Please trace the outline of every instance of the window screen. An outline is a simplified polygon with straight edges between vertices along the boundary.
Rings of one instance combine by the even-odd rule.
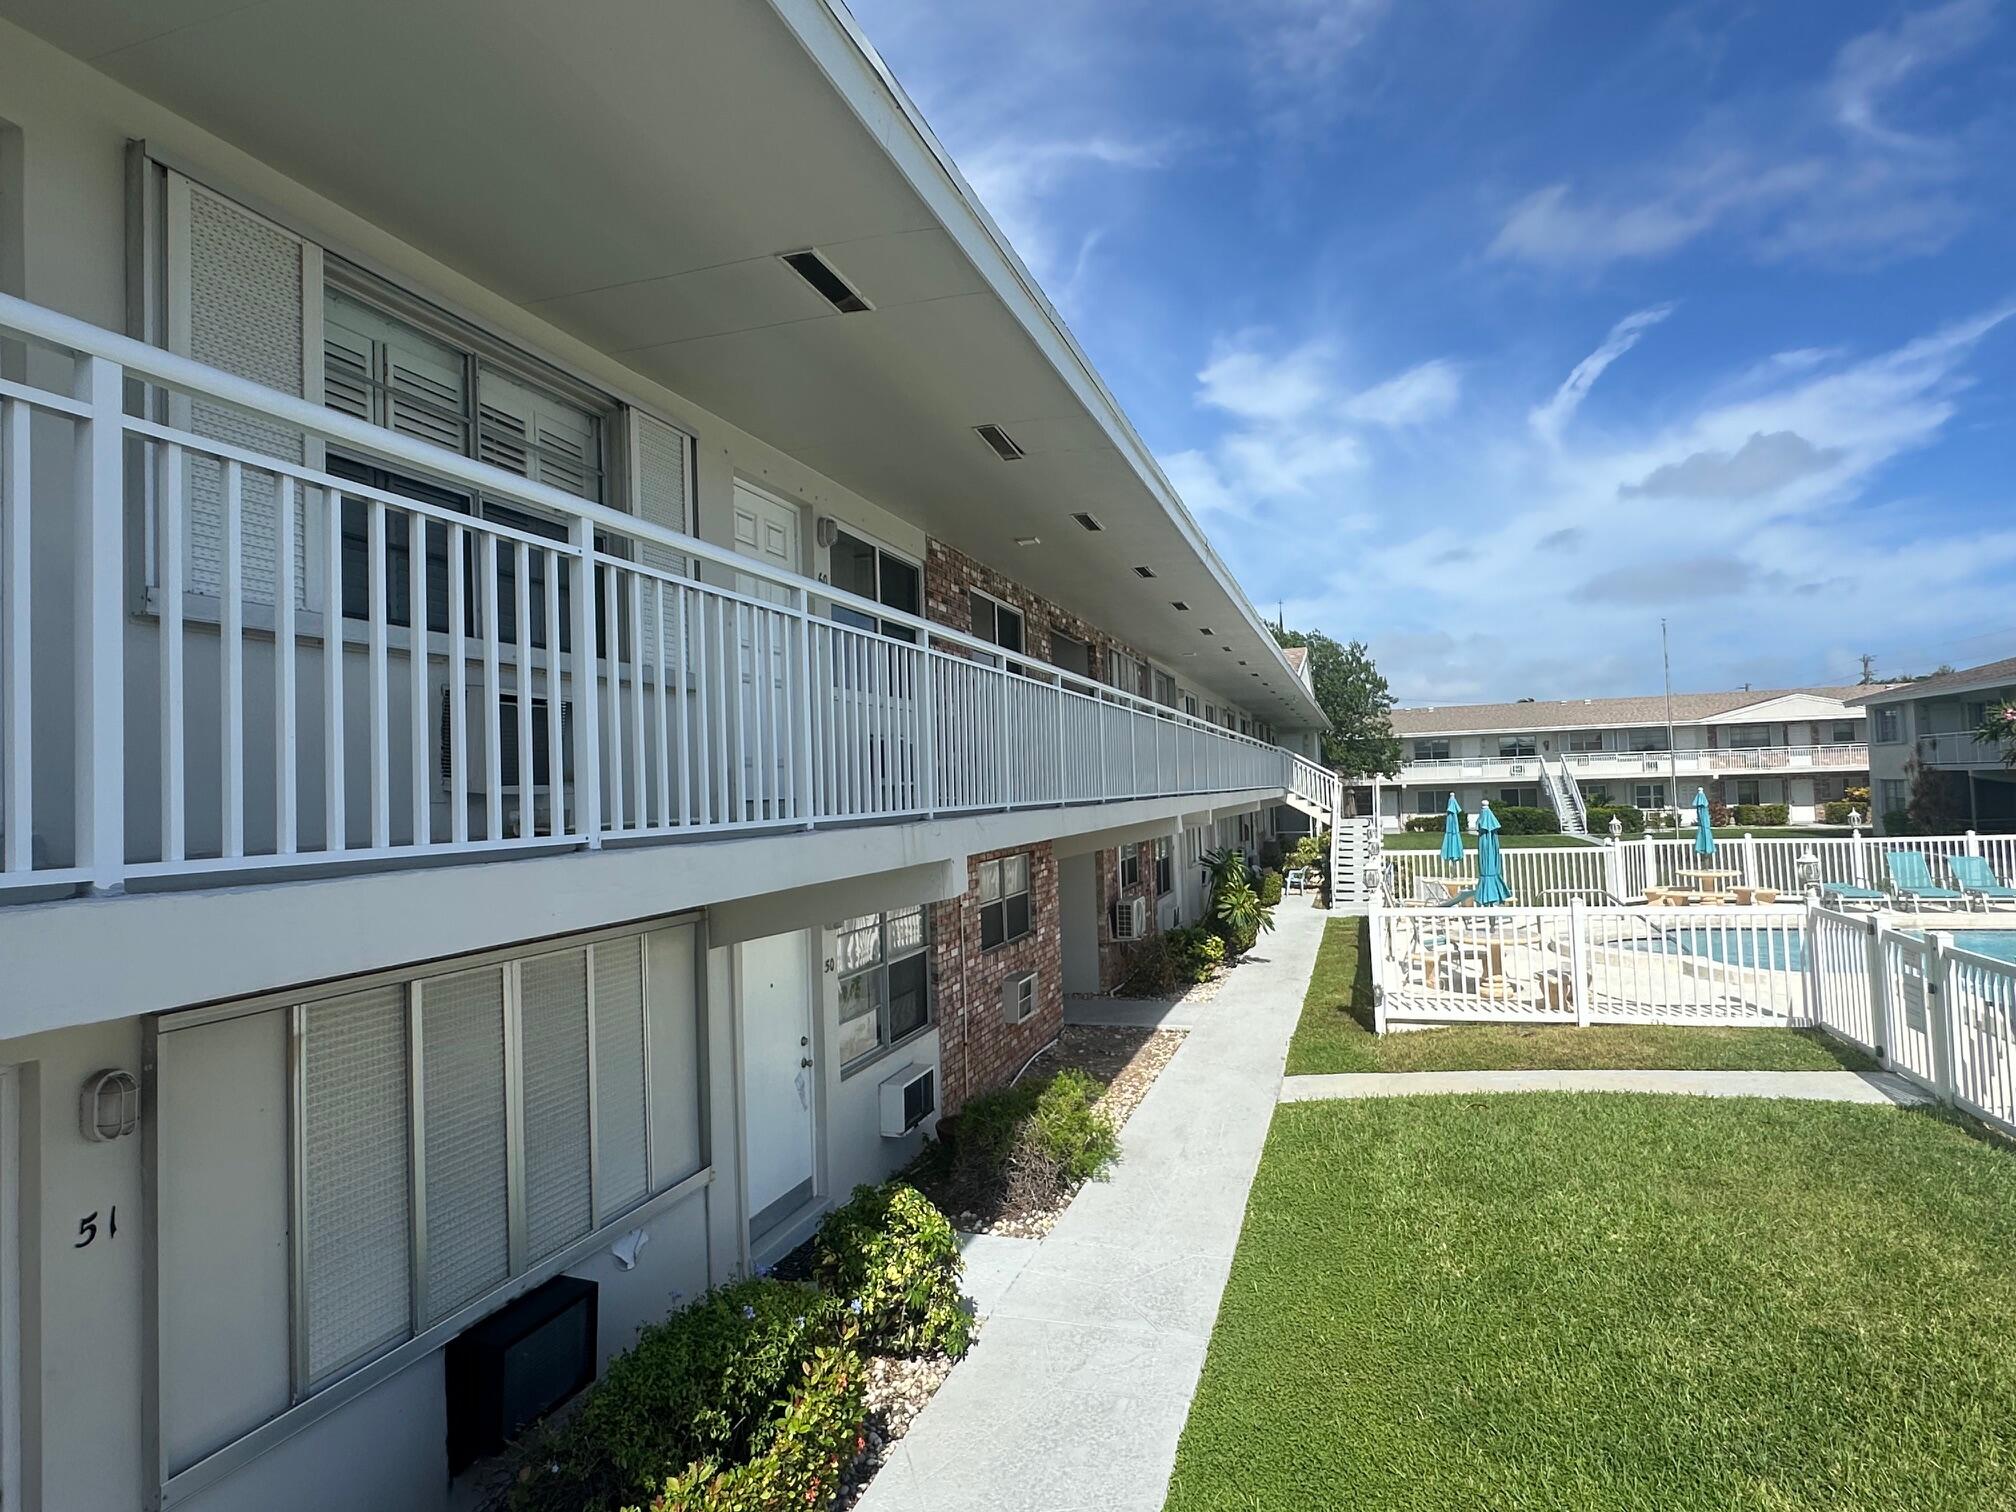
[[[424,1323],[429,1324],[457,1310],[509,1276],[508,1173],[505,1066],[504,972],[495,967],[427,980],[421,986],[427,1293]]]
[[[597,1146],[597,1200],[601,1215],[614,1214],[644,1198],[648,1189],[643,972],[643,946],[641,936],[599,943],[593,947]]]
[[[520,965],[526,1233],[528,1259],[535,1262],[587,1233],[592,1223],[589,1138],[586,952],[577,950],[536,958]]]
[[[397,984],[312,1005],[305,1010],[303,1128],[307,1374],[312,1383],[403,1340],[409,1332],[409,1261],[408,1039],[404,989]]]

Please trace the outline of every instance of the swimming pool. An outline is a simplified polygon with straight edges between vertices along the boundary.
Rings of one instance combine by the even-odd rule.
[[[1953,943],[1955,947],[2016,964],[2016,930],[1964,930],[1953,933]]]
[[[1753,929],[1720,929],[1703,926],[1681,926],[1663,928],[1660,937],[1631,941],[1628,948],[1647,953],[1693,955],[1720,963],[1795,973],[1804,969],[1803,935],[1797,927],[1765,931]]]

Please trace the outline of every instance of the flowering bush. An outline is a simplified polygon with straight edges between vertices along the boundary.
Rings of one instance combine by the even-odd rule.
[[[865,1447],[864,1371],[861,1358],[849,1343],[819,1348],[801,1366],[800,1377],[781,1409],[768,1419],[757,1434],[749,1458],[725,1468],[716,1460],[701,1461],[666,1479],[645,1507],[629,1506],[623,1512],[779,1512],[783,1509],[829,1507],[839,1488],[841,1472]]]
[[[865,1345],[878,1352],[905,1355],[942,1351],[957,1359],[968,1350],[972,1320],[962,1305],[963,1260],[953,1228],[935,1206],[912,1186],[895,1182],[879,1186],[858,1186],[847,1204],[827,1216],[814,1239],[814,1277],[832,1295],[846,1298]]]

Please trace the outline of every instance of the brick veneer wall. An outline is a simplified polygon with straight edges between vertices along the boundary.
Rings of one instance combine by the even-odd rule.
[[[932,918],[934,979],[940,1032],[941,1113],[953,1114],[973,1095],[1005,1084],[1029,1058],[1058,1035],[1062,1026],[1063,996],[1056,860],[1049,844],[969,857],[966,893],[960,898],[934,905]],[[1030,933],[986,952],[981,949],[978,883],[980,862],[1025,851],[1030,857]],[[1039,973],[1037,1011],[1022,1024],[1007,1023],[1001,1008],[1001,989],[1006,977],[1032,968]]]
[[[1093,647],[1092,679],[1103,682],[1111,658],[1117,652],[1142,661],[1138,653],[1085,621],[1070,614],[1002,575],[938,540],[928,542],[925,572],[927,618],[968,633],[972,630],[970,593],[976,589],[1020,611],[1024,620],[1024,653],[1034,660],[1053,661],[1052,635],[1059,633]],[[1149,689],[1130,690],[1146,695]]]

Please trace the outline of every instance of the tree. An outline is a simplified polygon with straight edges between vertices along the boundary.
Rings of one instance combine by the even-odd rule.
[[[1363,642],[1343,644],[1320,632],[1293,631],[1278,627],[1273,631],[1280,646],[1306,648],[1316,701],[1333,727],[1322,737],[1323,762],[1349,777],[1396,776],[1401,766],[1401,744],[1391,728],[1390,713],[1395,701],[1386,681],[1377,670]]]

